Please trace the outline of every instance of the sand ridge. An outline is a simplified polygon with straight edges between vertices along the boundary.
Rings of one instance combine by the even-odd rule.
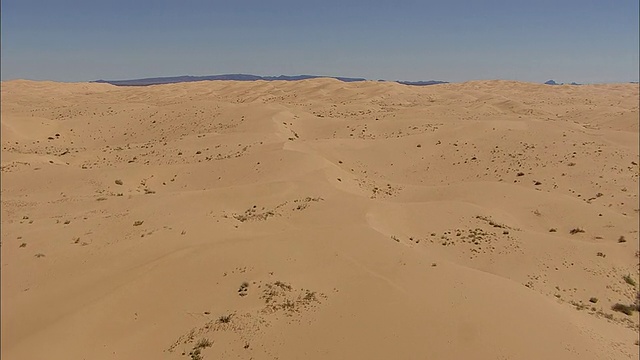
[[[10,81],[1,85],[2,193],[2,357],[9,359],[199,359],[453,359],[632,359],[638,357],[638,311],[628,315],[611,309],[614,304],[633,305],[639,292],[638,223],[639,129],[637,84],[554,86],[508,81],[484,81],[416,87],[386,82],[344,83],[330,78],[299,81],[201,82],[140,87],[117,87],[105,84]]]

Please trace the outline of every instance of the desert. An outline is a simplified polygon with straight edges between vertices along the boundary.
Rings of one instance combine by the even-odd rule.
[[[296,81],[209,81],[143,86],[13,80],[1,84],[1,297],[1,358],[8,359],[620,359],[638,359],[639,317],[639,85],[630,83],[552,86],[534,83],[498,80],[416,86],[380,81],[345,82],[322,78]]]

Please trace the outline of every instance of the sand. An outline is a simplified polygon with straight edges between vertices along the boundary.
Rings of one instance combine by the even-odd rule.
[[[139,87],[117,87],[105,84],[10,81],[2,83],[2,244],[2,359],[631,359],[638,359],[638,312],[628,315],[611,310],[614,303],[633,304],[638,292],[638,219],[639,133],[637,84],[555,86],[503,81],[484,81],[416,87],[384,82],[343,83],[329,78],[294,82],[205,82]]]

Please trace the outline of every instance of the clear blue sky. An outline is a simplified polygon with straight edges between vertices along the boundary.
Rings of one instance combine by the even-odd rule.
[[[161,76],[248,73],[261,75],[300,74],[336,75],[392,80],[446,80],[455,82],[478,79],[507,79],[541,82],[551,79],[561,82],[620,82],[637,81],[639,77],[639,0],[529,0],[371,1],[239,0],[213,1],[187,0],[106,1],[78,0],[3,0],[1,12],[1,72],[3,80],[19,78],[64,81],[86,81],[98,79],[125,79]]]

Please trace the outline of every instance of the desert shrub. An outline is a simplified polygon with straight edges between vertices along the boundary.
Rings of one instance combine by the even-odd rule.
[[[628,275],[624,275],[623,278],[626,283],[632,286],[636,286],[636,281],[632,278],[630,274],[626,274]]]
[[[621,312],[629,316],[633,314],[634,307],[629,305],[625,305],[620,303],[617,303],[612,306],[612,310],[614,311]]]

